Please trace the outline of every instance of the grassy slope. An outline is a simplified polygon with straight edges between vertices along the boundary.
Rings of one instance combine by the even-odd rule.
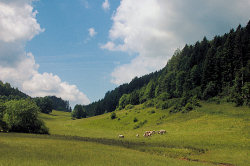
[[[30,163],[20,162],[24,154],[31,155],[30,159],[31,165],[40,160],[42,165],[78,165],[84,163],[84,165],[170,165],[213,165],[220,163],[230,163],[234,165],[250,165],[250,160],[248,156],[250,151],[250,129],[249,127],[250,109],[246,107],[237,108],[229,104],[223,104],[219,105],[204,103],[202,107],[185,114],[179,113],[170,115],[167,110],[158,110],[154,108],[149,108],[143,109],[142,106],[136,106],[134,109],[118,111],[117,113],[118,119],[110,120],[110,113],[95,117],[78,120],[71,120],[69,113],[53,111],[51,115],[41,114],[41,118],[45,120],[46,124],[50,129],[52,136],[37,136],[21,134],[0,134],[0,165],[3,163],[10,163],[10,165],[18,165],[12,162],[21,163],[26,166]],[[143,132],[147,130],[158,130],[163,129],[167,130],[167,134],[163,135],[154,135],[150,138],[146,138],[142,137]],[[138,129],[133,128],[144,120],[148,121]],[[203,161],[205,162],[196,162],[182,161],[179,159],[187,159]],[[118,134],[126,135],[124,139],[119,141]],[[53,134],[62,135],[69,135],[70,137],[63,137],[53,136]],[[4,159],[7,154],[17,160],[12,160],[9,156],[5,161]],[[133,122],[134,117],[138,118],[138,122]],[[140,134],[139,139],[134,135]],[[156,113],[151,113],[153,109]],[[81,136],[79,137],[71,137],[72,136]]]
[[[9,166],[13,165],[24,166],[38,166],[42,165],[57,166],[66,166],[70,165],[77,166],[81,165],[88,166],[98,165],[109,166],[136,165],[151,166],[171,165],[176,166],[186,165],[191,166],[197,165],[193,162],[182,161],[171,159],[164,157],[158,156],[136,151],[129,149],[121,147],[111,146],[88,142],[71,139],[63,138],[58,138],[54,136],[47,136],[23,134],[0,134],[0,166]],[[201,165],[207,165],[206,163]]]
[[[180,113],[170,115],[167,110],[159,110],[152,108],[143,109],[142,106],[138,106],[133,109],[118,111],[117,114],[118,118],[114,120],[110,120],[110,113],[95,117],[78,120],[71,120],[67,113],[55,112],[51,115],[43,115],[44,120],[46,117],[46,123],[50,128],[52,134],[69,135],[75,135],[84,137],[117,139],[118,134],[122,134],[125,135],[125,140],[136,143],[145,142],[147,146],[135,145],[131,148],[138,150],[178,158],[187,158],[220,163],[230,163],[238,165],[245,165],[250,163],[248,155],[250,151],[250,129],[249,127],[250,109],[246,107],[234,107],[229,104],[223,104],[219,105],[213,104],[203,103],[203,107],[196,109],[196,110],[186,114]],[[167,135],[155,135],[150,138],[143,138],[142,135],[146,130],[158,130],[163,129],[167,130]],[[134,126],[145,120],[148,122],[138,129],[134,129]],[[133,122],[134,117],[138,118],[138,122]],[[134,135],[140,134],[139,139]],[[64,117],[63,123],[60,117]],[[153,109],[156,113],[151,113]]]

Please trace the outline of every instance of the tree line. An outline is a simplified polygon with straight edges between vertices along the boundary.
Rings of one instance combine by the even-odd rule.
[[[40,112],[48,114],[52,112],[52,109],[62,111],[71,112],[71,108],[69,102],[57,97],[53,96],[39,97],[33,98],[15,88],[11,87],[10,83],[4,83],[0,80],[0,131],[21,132],[31,133],[48,134],[49,132],[48,128],[45,125],[43,121],[38,118],[38,115]]]
[[[98,101],[82,107],[83,111],[86,112],[87,116],[93,116],[102,114],[106,112],[111,112],[117,109],[122,109],[129,105],[143,104],[146,106],[155,106],[164,109],[171,107],[173,107],[172,112],[177,112],[183,110],[189,110],[198,105],[199,105],[198,100],[214,100],[218,102],[224,101],[229,102],[234,102],[237,106],[246,105],[250,105],[250,20],[245,28],[239,25],[236,30],[232,29],[227,33],[221,36],[215,36],[210,42],[206,37],[192,45],[186,45],[182,50],[178,49],[162,70],[134,79],[128,84],[124,84],[111,91],[107,92],[104,98]]]

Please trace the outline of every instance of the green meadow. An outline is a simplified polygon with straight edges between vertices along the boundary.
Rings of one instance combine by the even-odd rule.
[[[102,165],[205,165],[229,165],[245,166],[250,165],[250,107],[235,107],[231,104],[224,104],[202,103],[202,107],[187,113],[169,113],[169,110],[161,110],[154,108],[145,108],[141,104],[130,109],[117,111],[115,120],[110,118],[111,113],[107,113],[99,116],[76,120],[71,119],[70,113],[54,111],[50,114],[40,114],[40,118],[44,120],[46,125],[50,130],[50,135],[19,134],[17,133],[0,133],[0,165]],[[166,129],[167,133],[163,135],[156,134],[146,138],[142,136],[145,131],[152,130],[156,130]],[[123,134],[125,138],[118,138],[119,134]],[[139,137],[135,136],[139,133]]]

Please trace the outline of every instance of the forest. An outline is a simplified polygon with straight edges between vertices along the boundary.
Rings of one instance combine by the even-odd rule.
[[[82,105],[82,109],[86,114],[87,116],[93,116],[125,108],[126,106],[130,107],[134,105],[143,104],[146,106],[155,106],[162,109],[166,109],[173,106],[172,112],[188,111],[199,105],[199,100],[213,100],[219,103],[220,101],[232,102],[236,104],[236,106],[247,105],[249,106],[250,96],[250,23],[249,21],[246,27],[238,26],[236,30],[232,29],[227,33],[221,36],[215,36],[210,42],[206,37],[192,45],[186,45],[182,50],[177,49],[172,57],[163,69],[139,78],[134,78],[130,83],[121,85],[113,90],[106,93],[104,98],[88,105]],[[79,104],[76,108],[79,109]]]
[[[48,128],[45,125],[43,121],[38,118],[38,115],[40,112],[48,114],[55,110],[67,112],[71,112],[71,107],[69,106],[69,102],[57,97],[53,96],[37,97],[33,98],[22,92],[16,88],[14,88],[8,83],[4,83],[0,80],[0,131],[7,131],[31,133],[48,134],[49,132]]]

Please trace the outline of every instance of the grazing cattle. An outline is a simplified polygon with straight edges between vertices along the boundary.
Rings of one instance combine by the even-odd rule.
[[[146,137],[148,137],[152,135],[153,133],[153,131],[146,131],[143,136]]]
[[[136,137],[139,137],[139,134],[136,134]]]
[[[119,134],[121,135],[117,136],[120,138],[124,138],[124,135]]]
[[[166,133],[166,130],[161,130],[157,132],[159,133],[157,134],[161,134],[161,135]]]

